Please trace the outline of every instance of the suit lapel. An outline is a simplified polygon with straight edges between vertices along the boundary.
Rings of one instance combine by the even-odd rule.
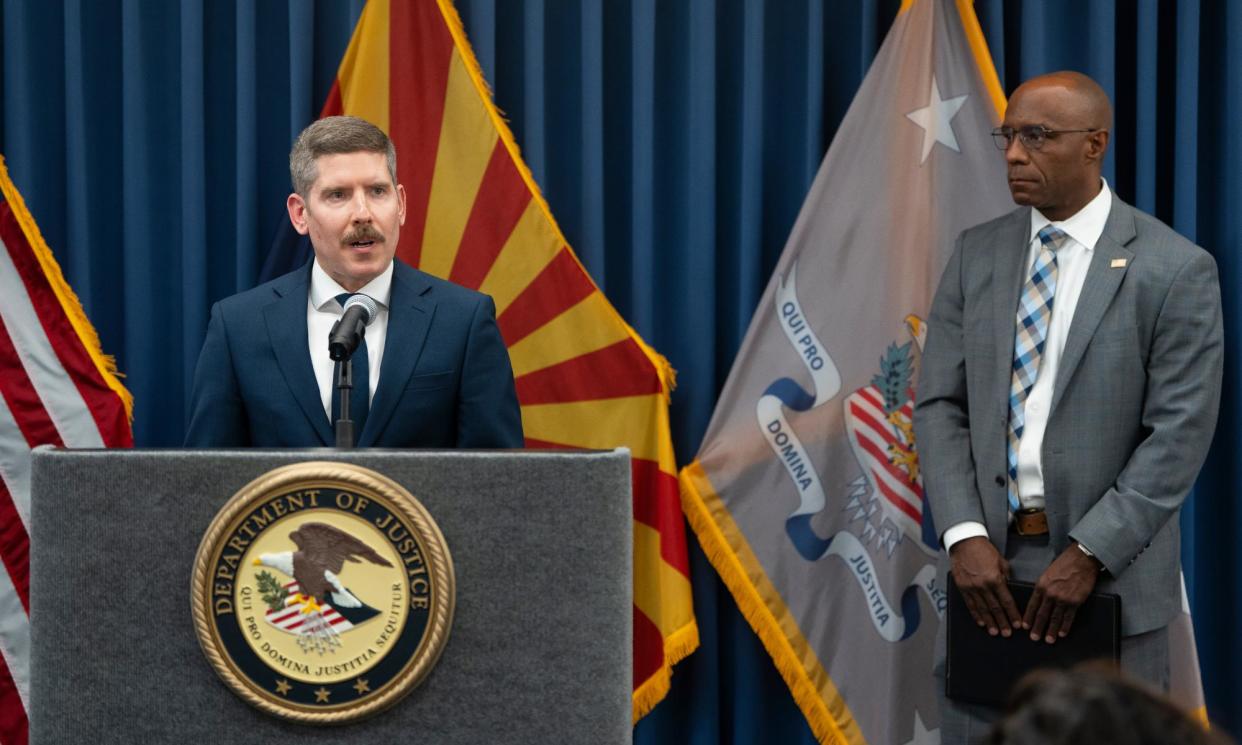
[[[1007,422],[1009,406],[1008,396],[1012,375],[1017,306],[1021,289],[1025,279],[1030,232],[1030,209],[1021,209],[1013,213],[1013,217],[998,231],[994,255],[993,286],[995,335],[997,354],[997,374],[1001,381],[1000,390],[1006,392],[1002,399],[1002,414]]]
[[[289,276],[289,281],[273,287],[278,299],[264,307],[264,316],[271,346],[282,374],[295,400],[307,418],[323,446],[334,443],[330,422],[324,410],[308,349],[307,315],[309,264],[305,270]]]
[[[416,271],[397,261],[394,268],[393,282],[380,376],[365,425],[358,439],[358,447],[373,446],[387,424],[419,359],[435,310],[435,303],[427,295],[432,286]]]
[[[1136,235],[1132,210],[1114,194],[1109,217],[1092,256],[1062,354],[1054,386],[1051,409],[1055,410],[1092,337],[1122,282],[1134,253],[1125,247]],[[1113,262],[1124,258],[1124,266],[1114,267]]]

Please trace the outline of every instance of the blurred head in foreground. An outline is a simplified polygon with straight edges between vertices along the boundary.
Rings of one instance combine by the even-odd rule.
[[[1125,679],[1110,665],[1093,663],[1065,671],[1044,670],[1027,675],[1015,689],[1003,718],[997,722],[985,743],[989,745],[1066,745],[1084,743],[1099,745],[1228,745],[1232,742],[1222,734],[1209,731],[1171,701]]]

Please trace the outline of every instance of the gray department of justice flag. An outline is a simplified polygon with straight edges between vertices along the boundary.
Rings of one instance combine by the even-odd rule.
[[[683,505],[702,545],[773,658],[819,739],[826,742],[908,743],[938,741],[938,711],[931,673],[933,643],[947,600],[934,579],[938,537],[923,492],[911,413],[927,311],[958,232],[1011,210],[1003,154],[993,145],[989,130],[998,125],[1005,101],[970,2],[913,0],[904,4],[830,146],[745,338],[695,462],[682,471]]]
[[[733,367],[696,460],[681,472],[683,507],[710,559],[765,645],[820,741],[845,743],[938,743],[938,707],[930,673],[933,642],[945,608],[944,589],[934,582],[938,535],[922,489],[911,412],[927,310],[955,238],[961,230],[1011,210],[1002,155],[989,140],[1006,104],[970,0],[906,0],[819,170]],[[1170,625],[1171,697],[1207,720],[1192,623],[1183,587],[1183,610]]]

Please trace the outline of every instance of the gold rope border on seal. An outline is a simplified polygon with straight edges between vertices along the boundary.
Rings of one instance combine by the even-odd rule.
[[[235,694],[258,709],[289,721],[310,724],[343,724],[371,716],[393,705],[420,684],[438,661],[446,645],[453,619],[456,595],[455,574],[447,544],[437,524],[425,507],[400,484],[370,469],[347,463],[324,461],[312,461],[279,467],[260,476],[241,488],[216,515],[198,547],[191,582],[191,607],[195,630],[202,650],[215,671]],[[250,683],[239,675],[213,642],[219,640],[210,618],[210,558],[226,528],[244,511],[253,507],[260,496],[308,481],[323,484],[334,484],[371,491],[398,507],[424,540],[429,571],[440,591],[434,594],[428,625],[429,630],[403,670],[393,677],[385,692],[359,705],[333,711],[307,710],[295,704],[282,705],[257,693]]]

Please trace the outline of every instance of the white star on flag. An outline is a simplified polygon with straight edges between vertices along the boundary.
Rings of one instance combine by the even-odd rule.
[[[926,161],[936,142],[940,142],[956,152],[960,152],[951,122],[968,97],[967,95],[958,96],[946,100],[942,99],[935,76],[933,75],[931,84],[930,101],[926,107],[910,112],[905,116],[924,130],[921,164]]]

